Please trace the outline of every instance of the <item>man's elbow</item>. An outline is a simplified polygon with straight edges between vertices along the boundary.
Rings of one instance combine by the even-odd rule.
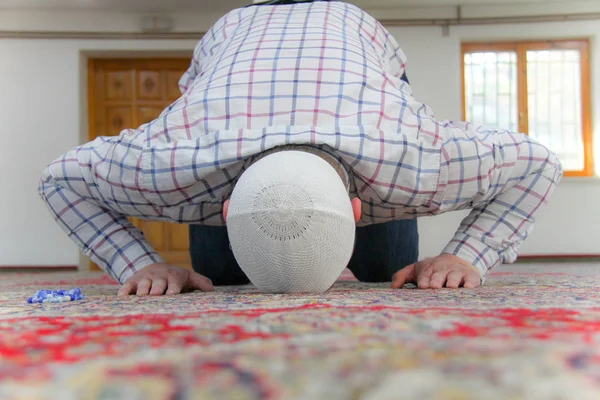
[[[77,172],[73,165],[73,158],[70,152],[53,161],[44,168],[41,174],[38,184],[38,191],[43,200],[47,202],[49,196],[59,188],[65,184],[63,183],[73,177],[77,177]]]
[[[52,164],[45,167],[38,181],[38,194],[44,202],[48,202],[49,189],[57,187],[56,180],[53,174],[52,168]]]
[[[538,167],[533,170],[554,185],[558,185],[562,178],[564,173],[562,164],[558,156],[546,146],[535,142],[535,150],[532,154],[533,156],[533,160],[537,161]]]
[[[561,162],[557,155],[553,152],[547,148],[548,156],[546,160],[547,166],[544,170],[547,170],[547,175],[548,177],[554,185],[558,185],[562,178],[564,173],[563,167]]]

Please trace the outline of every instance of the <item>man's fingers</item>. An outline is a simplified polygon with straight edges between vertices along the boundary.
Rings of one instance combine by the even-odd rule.
[[[465,274],[461,272],[455,271],[453,271],[448,274],[446,282],[446,287],[449,288],[459,288],[463,282],[464,278],[463,280]]]
[[[154,296],[163,295],[165,292],[167,288],[167,281],[164,279],[158,278],[160,279],[155,279],[152,281],[151,292],[150,290],[150,295]]]
[[[433,274],[433,268],[430,266],[423,268],[419,271],[417,278],[417,284],[418,288],[422,289],[426,289],[430,287],[430,281]]]
[[[465,278],[464,284],[464,288],[475,288],[481,285],[481,277],[476,273],[468,273]]]
[[[207,278],[195,272],[190,272],[188,289],[193,290],[198,289],[204,291],[215,291],[214,287],[211,281]]]
[[[118,296],[126,296],[135,293],[136,287],[137,287],[137,283],[132,281],[129,281],[122,285],[118,292]]]
[[[443,288],[446,283],[447,277],[450,271],[446,270],[441,270],[443,271],[438,271],[432,274],[429,283],[429,287],[433,289],[438,289]]]
[[[395,273],[392,277],[392,282],[391,287],[395,289],[401,288],[407,283],[414,282],[416,278],[415,275],[415,264],[411,264],[403,268]]]
[[[181,275],[177,275],[169,274],[168,279],[168,287],[166,293],[167,295],[171,295],[180,294],[182,290],[183,280],[184,279]]]
[[[135,293],[139,296],[145,296],[149,294],[152,283],[152,281],[148,278],[142,278],[138,283],[137,288],[137,292]]]

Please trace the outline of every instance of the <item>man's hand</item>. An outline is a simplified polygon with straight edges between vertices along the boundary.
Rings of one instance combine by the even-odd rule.
[[[443,287],[450,288],[474,288],[480,286],[481,282],[481,277],[478,271],[471,265],[458,257],[448,254],[443,254],[434,258],[430,258],[410,265],[400,270],[393,275],[392,280],[392,288],[401,288],[407,283],[415,283],[421,289],[438,289]]]
[[[151,295],[154,296],[178,294],[184,292],[196,290],[209,291],[214,291],[214,287],[209,279],[195,272],[183,268],[171,266],[167,264],[158,263],[150,265],[137,272],[127,280],[125,284],[119,289],[118,296],[124,296],[134,294],[141,296]]]

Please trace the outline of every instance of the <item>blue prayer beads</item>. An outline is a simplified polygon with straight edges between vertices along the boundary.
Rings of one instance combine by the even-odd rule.
[[[40,303],[53,302],[51,303],[66,302],[80,300],[84,299],[86,297],[81,292],[81,288],[73,288],[75,289],[65,290],[62,289],[58,290],[39,290],[31,297],[27,298],[27,303],[31,304],[36,303]]]

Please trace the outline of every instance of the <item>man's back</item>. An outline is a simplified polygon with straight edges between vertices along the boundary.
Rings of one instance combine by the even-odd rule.
[[[174,115],[185,106],[190,119],[187,124],[194,127],[187,132],[193,136],[217,130],[242,129],[261,129],[268,126],[289,127],[325,127],[361,126],[384,129],[388,132],[398,132],[400,128],[400,114],[406,106],[405,95],[410,93],[410,89],[400,78],[404,72],[405,57],[390,34],[373,18],[355,6],[340,2],[316,2],[305,4],[251,7],[234,10],[221,18],[196,47],[192,64],[180,83],[184,95],[173,107]]]

